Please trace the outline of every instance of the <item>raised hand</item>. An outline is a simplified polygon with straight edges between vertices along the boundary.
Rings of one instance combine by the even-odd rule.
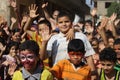
[[[42,8],[44,8],[48,5],[48,1],[47,3],[42,4]]]
[[[27,16],[23,16],[21,23],[22,21],[22,23],[26,23],[28,18]]]
[[[93,17],[97,14],[97,9],[95,8],[93,8],[90,13]]]
[[[11,16],[11,21],[13,24],[17,21],[16,18],[12,17]]]
[[[117,19],[117,15],[118,14],[114,13],[110,16],[109,20],[110,18],[110,21],[115,21],[116,17]]]
[[[29,6],[29,15],[31,18],[35,18],[40,15],[38,14],[36,14],[38,7],[37,8],[36,4],[31,4],[31,6]]]
[[[12,0],[10,0],[10,5],[14,8],[16,8],[17,4],[16,5],[16,1]]]
[[[11,77],[15,71],[15,70],[17,66],[15,63],[11,63],[8,70],[8,73]]]

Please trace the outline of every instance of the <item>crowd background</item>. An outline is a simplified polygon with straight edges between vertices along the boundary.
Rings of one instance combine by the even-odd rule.
[[[21,68],[25,66],[21,63],[21,61],[23,57],[20,57],[20,49],[19,45],[29,40],[34,40],[39,46],[40,51],[39,52],[39,59],[41,60],[40,65],[44,65],[47,70],[51,72],[51,67],[53,67],[55,63],[53,63],[55,59],[55,57],[54,58],[54,59],[50,57],[45,58],[50,54],[46,55],[47,50],[46,46],[49,45],[51,38],[55,35],[61,34],[61,30],[59,29],[60,23],[64,23],[67,24],[67,20],[66,22],[59,22],[59,18],[58,15],[63,11],[61,10],[54,10],[53,14],[51,16],[48,12],[47,7],[49,3],[47,2],[42,4],[41,9],[43,11],[44,15],[43,17],[39,16],[42,15],[37,13],[39,7],[35,4],[31,4],[28,8],[28,12],[24,12],[24,15],[23,13],[21,18],[18,11],[17,13],[17,6],[15,1],[11,0],[10,2],[11,6],[14,10],[14,14],[15,13],[17,17],[16,18],[12,17],[11,18],[10,25],[6,24],[8,23],[4,16],[0,15],[0,74],[1,80],[8,80],[12,79],[14,72],[21,69]],[[97,13],[97,8],[93,8],[90,13],[91,17],[91,19],[85,20],[81,19],[76,23],[72,23],[72,25],[70,28],[64,35],[66,38],[66,42],[71,40],[75,38],[74,32],[75,33],[77,32],[81,34],[81,33],[85,35],[90,44],[90,46],[95,50],[90,54],[91,58],[89,58],[85,56],[85,62],[90,66],[91,70],[91,74],[95,75],[97,72],[97,70],[103,68],[104,70],[104,65],[102,64],[101,66],[101,60],[100,62],[99,56],[102,50],[109,47],[113,49],[116,53],[117,57],[115,58],[117,59],[115,69],[119,71],[120,69],[120,24],[120,20],[115,12],[109,17],[102,15],[98,16]],[[112,77],[107,77],[107,79],[105,80],[114,80],[110,78]],[[70,19],[71,23],[75,19]],[[91,80],[95,79],[95,76],[92,77]],[[66,10],[66,11],[71,13],[73,11],[70,11]],[[63,47],[64,46],[67,45],[61,43]],[[85,45],[87,42],[83,41]],[[29,56],[26,56],[25,56],[25,58],[27,57],[27,60]],[[57,50],[55,47],[53,50]],[[51,54],[54,56],[56,55],[55,54]],[[93,62],[95,64],[92,64],[92,60]],[[17,26],[14,25],[17,23]],[[95,54],[92,53],[95,51]],[[70,80],[68,79],[63,79],[66,80]],[[52,79],[52,77],[48,79]],[[88,79],[84,79],[82,80],[86,80]],[[62,55],[59,56],[63,56],[63,53]],[[81,37],[83,36],[78,36]]]

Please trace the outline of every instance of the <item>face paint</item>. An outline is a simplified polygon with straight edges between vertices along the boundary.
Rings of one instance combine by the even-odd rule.
[[[32,54],[23,55],[21,53],[20,58],[22,62],[27,61],[27,60],[32,62],[33,60],[34,62],[35,56],[36,55]]]
[[[36,56],[33,54],[29,54],[23,55],[25,54],[20,54],[20,58],[21,62],[26,69],[29,70],[30,70],[35,67],[36,63],[37,63]]]

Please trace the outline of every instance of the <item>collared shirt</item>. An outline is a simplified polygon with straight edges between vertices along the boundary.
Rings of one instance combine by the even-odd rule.
[[[32,75],[31,73],[30,73],[23,67],[21,71],[22,71],[23,80],[27,80],[25,79],[30,80],[40,80],[42,70],[39,66]]]
[[[53,64],[56,64],[59,60],[68,59],[69,59],[69,57],[67,51],[67,46],[69,41],[67,41],[67,40],[63,33],[59,32],[61,33],[52,36],[48,42],[47,49],[49,57],[50,56],[52,56],[52,61],[54,61]],[[87,38],[84,34],[80,32],[76,32],[75,35],[75,39],[81,39],[84,43],[86,52],[85,55],[86,57],[91,55],[95,54],[95,53],[90,43]]]

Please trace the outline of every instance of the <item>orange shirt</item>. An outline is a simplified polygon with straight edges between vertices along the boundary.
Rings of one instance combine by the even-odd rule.
[[[90,67],[88,65],[84,65],[80,67],[76,68],[74,66],[69,60],[62,60],[57,63],[57,64],[52,67],[51,71],[54,71],[57,78],[61,79],[61,78],[65,80],[89,80],[90,78]]]

